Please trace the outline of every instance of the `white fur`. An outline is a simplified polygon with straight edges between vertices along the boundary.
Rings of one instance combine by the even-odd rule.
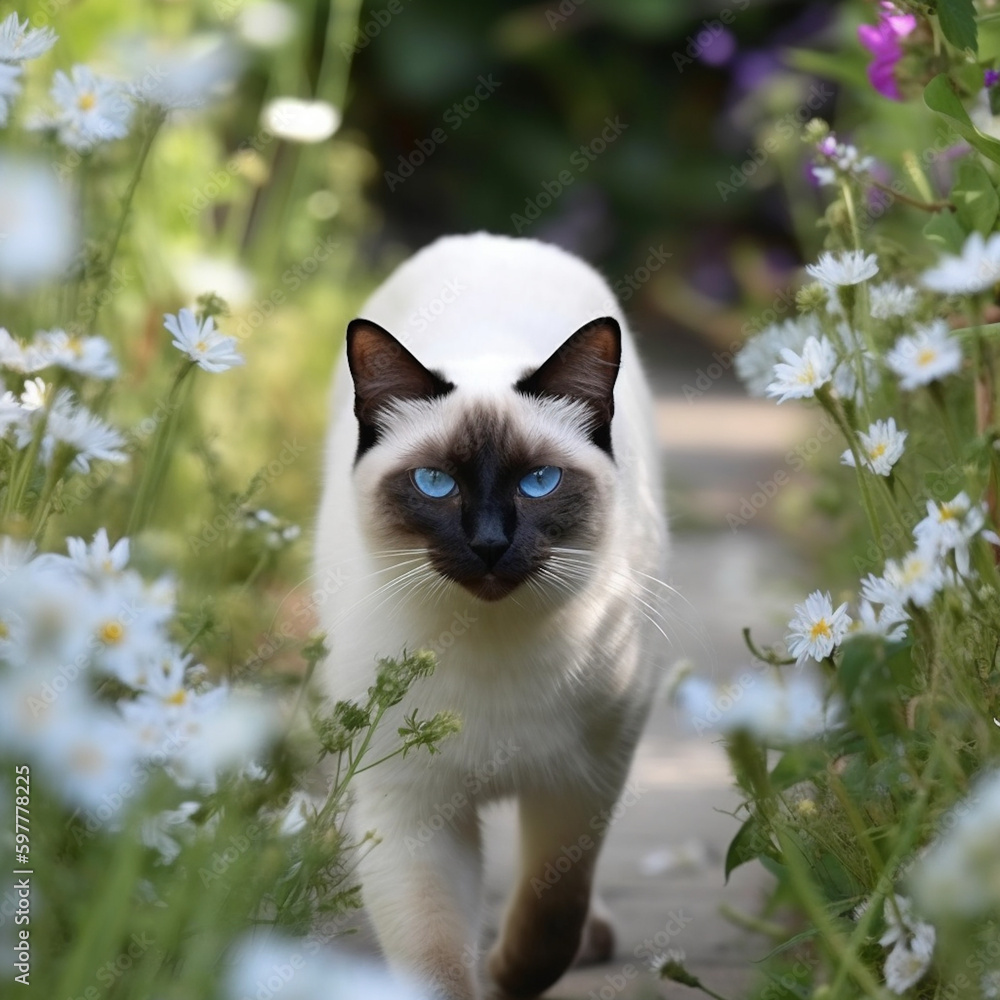
[[[418,685],[380,731],[373,754],[391,750],[401,715],[417,707],[424,719],[444,708],[460,714],[464,731],[443,744],[441,754],[412,753],[359,776],[353,813],[357,830],[375,830],[382,839],[361,865],[365,899],[389,959],[449,1000],[471,1000],[478,996],[470,969],[477,938],[479,871],[477,807],[494,797],[517,794],[525,814],[524,879],[579,830],[600,841],[603,813],[617,798],[655,683],[664,640],[641,610],[657,610],[651,577],[662,577],[666,543],[650,396],[624,317],[608,286],[587,264],[557,248],[533,241],[479,234],[441,239],[406,262],[378,289],[359,313],[394,334],[420,361],[455,384],[457,390],[437,401],[403,405],[385,437],[354,466],[357,430],[349,371],[342,364],[335,390],[316,552],[317,591],[332,591],[321,611],[331,651],[320,681],[331,698],[362,698],[373,680],[376,658],[428,646],[438,652],[438,670]],[[448,431],[472,401],[489,401],[557,464],[576,464],[595,476],[608,514],[586,578],[569,578],[570,588],[522,588],[497,603],[485,603],[436,575],[418,587],[375,590],[420,564],[372,555],[378,544],[378,518],[370,501],[380,478],[406,455],[419,455],[428,437]],[[541,364],[579,327],[608,314],[621,324],[624,341],[612,426],[614,461],[586,440],[573,407],[563,402],[530,400],[513,392],[513,382]]]

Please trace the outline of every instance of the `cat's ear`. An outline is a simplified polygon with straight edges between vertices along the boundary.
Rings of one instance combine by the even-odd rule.
[[[359,318],[349,322],[346,337],[347,358],[355,389],[355,411],[360,426],[359,455],[377,440],[376,417],[380,410],[397,401],[435,398],[449,393],[455,386],[423,366],[397,339],[376,323]]]
[[[528,395],[567,398],[584,402],[597,418],[591,432],[594,443],[611,453],[610,425],[614,410],[613,391],[621,360],[621,330],[617,321],[609,316],[594,320],[579,329],[536,370],[516,383],[515,390]]]

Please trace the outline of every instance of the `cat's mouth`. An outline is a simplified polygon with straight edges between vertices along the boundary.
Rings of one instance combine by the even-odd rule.
[[[513,579],[500,577],[493,573],[489,573],[483,576],[473,579],[457,580],[457,582],[476,597],[487,602],[495,602],[503,599],[515,590],[524,581],[520,579]]]

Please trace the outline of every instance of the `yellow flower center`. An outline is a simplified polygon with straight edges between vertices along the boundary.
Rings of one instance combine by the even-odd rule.
[[[84,745],[77,748],[70,757],[75,770],[86,773],[96,773],[100,771],[104,762],[104,758],[99,748],[92,745]]]
[[[196,351],[201,352],[205,352],[207,349],[207,343],[203,340],[201,340],[196,343],[195,347]]]
[[[885,442],[881,442],[868,449],[868,454],[871,459],[876,459],[882,456],[886,452],[887,448]]]
[[[10,633],[9,627],[0,619],[0,639],[5,639],[9,637]]]
[[[922,367],[927,365],[934,361],[937,357],[937,352],[933,348],[925,347],[917,354],[916,361],[917,365]]]
[[[180,688],[164,700],[167,705],[179,706],[185,704],[187,697],[187,693],[185,689]]]
[[[87,111],[91,110],[96,106],[97,102],[96,96],[92,93],[88,92],[80,95],[77,101],[78,110]]]
[[[67,347],[78,359],[82,354],[82,340],[78,337],[72,337],[68,342]]]
[[[99,634],[102,641],[109,645],[115,645],[121,642],[124,637],[125,631],[124,627],[119,621],[111,621],[104,624],[100,630]]]
[[[832,632],[830,627],[825,618],[821,618],[814,624],[810,630],[810,638],[813,642],[821,637],[828,639],[832,637]]]
[[[938,515],[939,522],[944,522],[956,519],[956,511],[947,504],[942,504],[939,508]]]
[[[816,376],[814,367],[811,363],[797,375],[796,381],[800,384],[806,385],[815,381]]]

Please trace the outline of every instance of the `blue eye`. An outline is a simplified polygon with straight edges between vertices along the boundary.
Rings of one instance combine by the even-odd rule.
[[[453,477],[441,470],[430,468],[423,467],[413,470],[411,474],[413,482],[419,491],[432,498],[442,498],[450,495],[456,491],[456,483]]]
[[[544,466],[533,470],[523,477],[519,484],[520,491],[526,496],[533,498],[538,498],[548,495],[558,486],[562,476],[562,470],[556,467]]]

